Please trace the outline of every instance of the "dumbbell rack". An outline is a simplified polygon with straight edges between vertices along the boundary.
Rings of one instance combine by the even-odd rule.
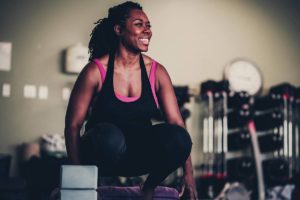
[[[255,161],[255,170],[257,185],[257,199],[265,199],[265,194],[266,188],[279,184],[287,184],[294,174],[299,171],[299,143],[299,111],[300,97],[299,93],[300,89],[293,95],[290,85],[284,84],[272,87],[267,99],[271,98],[272,102],[280,101],[280,111],[283,117],[279,119],[275,112],[270,112],[271,117],[260,113],[256,112],[257,106],[255,102],[248,102],[249,106],[249,115],[244,122],[249,132],[239,136],[243,136],[246,142],[248,138],[251,145],[251,153],[254,165]],[[201,170],[205,172],[200,175],[209,176],[216,176],[213,165],[215,160],[219,160],[220,154],[223,159],[222,166],[224,170],[223,173],[225,179],[230,180],[230,177],[225,177],[228,175],[227,167],[227,163],[231,153],[227,146],[231,143],[230,138],[235,135],[228,129],[234,120],[228,116],[230,109],[227,105],[223,105],[223,113],[222,120],[216,116],[220,116],[216,107],[220,107],[220,103],[229,105],[230,93],[225,90],[219,90],[218,86],[221,82],[208,81],[201,85],[201,100],[206,102],[206,116],[203,120],[203,161],[209,164],[203,165]],[[282,174],[270,184],[270,180],[275,178],[268,178],[271,174],[265,167],[273,165]],[[215,124],[221,121],[222,127],[221,133],[222,137],[221,155],[217,147],[220,143],[218,139],[218,125]],[[276,128],[271,129],[272,121],[279,122],[282,118],[282,123],[276,125]],[[264,109],[268,109],[277,105],[269,105],[263,102]],[[270,130],[261,131],[262,128],[269,128]],[[273,146],[268,145],[268,141],[273,142]],[[258,132],[254,129],[257,124]],[[251,159],[248,164],[251,165]],[[240,120],[239,116],[236,121]],[[246,108],[243,112],[247,112]],[[229,100],[227,97],[229,94]]]
[[[258,188],[258,199],[265,199],[265,194],[266,188],[281,185],[285,185],[292,182],[291,180],[295,174],[299,172],[299,142],[299,105],[300,101],[299,96],[299,89],[296,90],[291,84],[284,83],[271,88],[269,94],[256,100],[253,106],[253,120],[250,120],[248,127],[250,132],[254,157],[255,159]],[[266,131],[266,127],[270,128],[273,127],[271,133],[264,134]],[[255,125],[259,126],[260,131],[256,131]],[[262,112],[262,110],[266,111],[265,114],[257,114]],[[266,117],[266,112],[270,117]],[[261,108],[263,104],[264,109]]]
[[[202,92],[198,99],[196,100],[205,104],[204,108],[205,112],[202,123],[203,130],[202,147],[202,154],[203,156],[201,165],[196,167],[200,174],[199,182],[201,185],[197,187],[202,196],[199,198],[214,198],[217,191],[222,189],[224,180],[226,179],[227,173],[226,175],[227,168],[225,160],[225,155],[228,149],[227,144],[227,95],[226,86],[227,82],[223,82],[207,81],[206,83],[201,85],[201,90]],[[208,191],[205,195],[203,191]]]

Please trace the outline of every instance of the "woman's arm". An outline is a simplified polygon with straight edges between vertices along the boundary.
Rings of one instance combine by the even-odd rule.
[[[177,101],[172,83],[170,78],[166,70],[162,65],[158,64],[157,68],[156,77],[156,85],[159,102],[166,119],[168,123],[175,124],[184,128],[185,128],[185,126],[179,110]],[[191,159],[190,155],[186,161],[184,168],[184,176],[185,186],[187,187],[191,199],[197,199],[197,193],[193,176],[193,168]]]
[[[72,91],[70,97],[65,119],[65,137],[67,152],[72,164],[80,164],[79,144],[80,132],[82,125],[87,114],[90,103],[101,82],[101,78],[97,67],[95,63],[88,63],[84,68],[79,75],[76,81]]]

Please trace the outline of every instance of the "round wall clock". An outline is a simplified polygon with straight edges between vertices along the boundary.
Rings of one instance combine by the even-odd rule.
[[[262,88],[262,76],[261,72],[258,67],[255,63],[247,59],[241,58],[239,58],[234,60],[225,66],[224,72],[224,76],[225,80],[228,80],[230,89],[235,92],[239,92],[243,91],[249,93],[247,94],[253,95],[257,94]]]

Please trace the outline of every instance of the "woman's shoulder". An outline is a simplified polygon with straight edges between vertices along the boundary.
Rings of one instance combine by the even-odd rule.
[[[150,70],[152,64],[150,63],[153,63],[154,60],[156,64],[155,78],[156,82],[155,84],[156,86],[156,92],[158,89],[161,81],[162,82],[166,82],[163,80],[170,80],[170,77],[165,67],[160,63],[156,60],[148,56],[143,54],[143,58],[148,72],[148,70]]]
[[[86,77],[88,79],[94,80],[98,80],[99,78],[99,74],[98,70],[99,71],[98,67],[96,63],[92,61],[91,61],[85,65],[80,74],[80,76]]]
[[[154,61],[156,64],[156,74],[164,73],[166,72],[166,68],[159,62],[155,59],[154,59],[149,56],[143,54],[144,61],[146,66],[149,65],[151,65]]]
[[[151,57],[147,55],[143,54],[143,56],[144,62],[146,66],[150,66],[150,68],[154,61],[156,63],[156,67],[158,71],[159,70],[165,69],[164,66],[155,59],[154,59]]]
[[[98,60],[105,70],[106,70],[108,65],[109,59],[109,54],[106,54],[98,58],[93,59],[96,60]]]

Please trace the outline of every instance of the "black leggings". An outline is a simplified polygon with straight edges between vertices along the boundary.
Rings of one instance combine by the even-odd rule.
[[[190,154],[192,145],[191,138],[185,129],[179,126],[165,123],[154,125],[143,130],[142,129],[131,131],[136,133],[125,134],[115,125],[108,123],[99,123],[98,125],[86,132],[86,134],[82,137],[80,143],[81,159],[84,164],[92,164],[98,166],[100,176],[139,176],[145,174],[149,174],[144,185],[146,187],[154,188],[164,180],[168,175],[179,167],[183,165]]]

